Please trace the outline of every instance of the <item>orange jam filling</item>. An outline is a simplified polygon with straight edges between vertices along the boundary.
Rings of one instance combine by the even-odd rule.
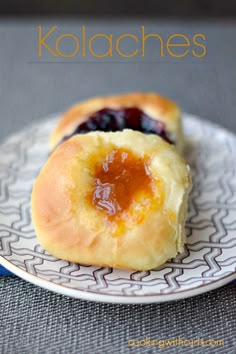
[[[108,216],[109,220],[119,217],[124,218],[125,214],[127,218],[127,211],[130,214],[131,205],[135,205],[139,204],[139,212],[141,212],[140,207],[142,209],[148,207],[147,200],[153,197],[153,183],[151,174],[148,168],[148,160],[134,155],[131,151],[120,149],[114,149],[106,156],[103,163],[96,167],[95,172],[95,184],[92,195],[92,201],[95,208],[104,212]],[[143,209],[141,213],[146,213]]]

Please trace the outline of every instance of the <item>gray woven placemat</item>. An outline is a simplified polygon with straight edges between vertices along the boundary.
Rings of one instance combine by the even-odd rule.
[[[236,287],[230,285],[203,295],[192,298],[170,303],[145,305],[117,305],[87,302],[78,300],[55,294],[27,283],[19,278],[0,278],[0,352],[6,354],[64,353],[68,354],[123,353],[154,353],[158,352],[165,353],[209,353],[236,354]],[[175,346],[161,349],[156,346],[150,346],[132,347],[128,345],[128,340],[177,338],[177,337],[190,339],[199,337],[205,339],[224,339],[224,347],[181,347]]]

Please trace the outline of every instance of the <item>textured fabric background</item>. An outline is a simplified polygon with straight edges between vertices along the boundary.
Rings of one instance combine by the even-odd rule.
[[[66,20],[37,18],[33,20],[0,20],[0,139],[32,122],[56,111],[61,111],[79,99],[91,96],[135,90],[158,91],[176,100],[184,110],[216,122],[236,132],[235,105],[236,81],[235,47],[236,27],[234,22],[174,22],[155,20],[149,21],[109,20]],[[211,353],[234,354],[236,350],[235,332],[236,304],[236,287],[229,285],[204,295],[172,303],[158,305],[132,306],[99,304],[76,300],[48,292],[15,277],[0,277],[0,353],[6,354],[63,353],[118,353]],[[56,24],[63,32],[79,33],[82,24],[92,31],[118,34],[127,33],[136,33],[143,23],[147,31],[162,34],[184,33],[189,36],[196,33],[204,33],[207,38],[207,57],[198,62],[186,57],[178,63],[165,59],[157,63],[142,63],[134,62],[130,64],[33,64],[37,60],[37,27],[39,23],[48,28]],[[176,347],[163,349],[148,347],[132,348],[127,345],[129,339],[162,339],[179,337],[183,338],[224,339],[226,345],[222,348],[180,348]],[[157,48],[153,44],[149,53],[151,60],[155,58]]]
[[[155,352],[188,354],[208,353],[235,354],[236,340],[235,336],[236,316],[236,290],[234,286],[230,286],[193,298],[171,303],[147,305],[133,305],[127,306],[123,305],[101,304],[77,300],[58,295],[36,287],[17,278],[3,278],[1,282],[0,292],[1,330],[0,342],[3,353],[17,353],[21,354],[42,353],[52,354],[57,353],[100,353],[104,354],[135,353],[155,353]],[[218,348],[189,348],[177,347],[162,349],[147,347],[137,348],[128,346],[128,339],[143,339],[147,338],[157,339],[174,338],[178,336],[188,338],[220,339],[224,338],[226,346]]]

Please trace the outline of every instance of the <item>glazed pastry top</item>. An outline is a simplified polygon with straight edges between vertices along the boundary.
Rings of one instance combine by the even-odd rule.
[[[50,139],[50,143],[51,149],[55,148],[66,136],[70,136],[78,126],[86,122],[90,116],[94,116],[95,113],[104,109],[120,110],[126,108],[134,108],[139,110],[144,114],[152,119],[157,120],[165,124],[165,128],[170,135],[174,136],[174,139],[180,139],[179,134],[181,129],[180,124],[180,110],[177,104],[170,100],[154,93],[131,93],[129,94],[94,98],[79,103],[73,106],[66,112],[64,114],[53,132]],[[132,128],[132,126],[127,126],[127,128]]]
[[[155,135],[146,135],[136,131],[126,130],[122,132],[107,133],[101,132],[95,132],[82,135],[76,135],[58,147],[52,154],[39,175],[34,186],[32,196],[32,215],[37,234],[41,244],[52,254],[62,259],[89,264],[105,265],[133,269],[150,269],[161,264],[181,251],[185,240],[184,222],[185,222],[188,193],[191,185],[190,171],[174,147]]]

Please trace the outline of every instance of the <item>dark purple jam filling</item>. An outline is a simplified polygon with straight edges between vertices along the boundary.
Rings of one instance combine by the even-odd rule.
[[[125,129],[129,129],[136,130],[142,132],[146,134],[156,134],[158,135],[171,144],[174,144],[174,142],[170,137],[163,122],[156,120],[151,118],[138,108],[128,108],[117,110],[112,109],[108,108],[103,109],[98,111],[91,116],[84,122],[77,126],[77,127],[72,134],[63,138],[63,142],[64,141],[70,138],[74,135],[78,134],[82,134],[94,131],[99,131],[110,132],[121,131]]]

